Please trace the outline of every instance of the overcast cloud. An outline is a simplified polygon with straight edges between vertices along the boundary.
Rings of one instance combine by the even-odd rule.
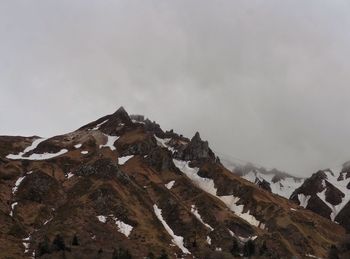
[[[350,159],[349,143],[350,125],[349,113],[350,81],[350,1],[323,0],[266,0],[256,1],[184,0],[134,1],[40,0],[32,1],[2,0],[0,7],[0,134],[52,136],[73,130],[86,123],[113,112],[122,105],[131,113],[141,113],[161,124],[163,129],[173,129],[190,137],[198,130],[217,152],[270,167],[276,167],[297,175],[309,175],[318,169],[336,166]]]

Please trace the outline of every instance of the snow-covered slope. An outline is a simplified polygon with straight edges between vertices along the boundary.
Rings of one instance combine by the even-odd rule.
[[[288,174],[275,169],[269,170],[264,169],[266,168],[256,166],[250,163],[244,164],[239,161],[233,161],[230,159],[224,158],[226,159],[221,159],[221,163],[227,168],[228,168],[234,173],[239,175],[243,178],[251,182],[256,184],[260,187],[269,191],[273,193],[289,199],[292,193],[303,184],[304,180],[305,179],[292,176]]]
[[[325,217],[338,222],[347,225],[350,217],[350,211],[344,211],[342,217],[338,218],[337,217],[344,209],[348,210],[347,206],[350,200],[350,172],[345,163],[342,169],[331,169],[321,170],[314,174],[309,178],[291,195],[291,199],[301,205],[302,203],[307,208]],[[308,197],[307,204],[300,197]],[[344,217],[345,213],[349,217]]]

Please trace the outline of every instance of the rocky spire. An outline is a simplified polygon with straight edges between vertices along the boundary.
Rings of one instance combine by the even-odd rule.
[[[215,155],[211,150],[207,141],[203,141],[200,136],[199,132],[196,132],[194,136],[192,138],[190,142],[185,149],[183,153],[183,159],[186,160],[201,160],[210,158],[215,159]]]
[[[117,119],[125,123],[131,123],[131,120],[127,112],[126,111],[122,105],[116,112],[112,114],[110,120]]]

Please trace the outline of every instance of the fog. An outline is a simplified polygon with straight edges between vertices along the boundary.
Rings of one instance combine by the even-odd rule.
[[[227,1],[182,0],[136,1],[49,0],[27,1],[0,1],[0,135],[38,135],[47,137],[75,130],[84,124],[115,111],[121,105],[130,113],[143,114],[161,125],[163,129],[171,129],[190,137],[198,130],[217,153],[268,167],[274,167],[299,176],[307,176],[319,169],[337,166],[350,159],[348,148],[350,128],[348,108],[350,73],[350,1],[295,0]]]

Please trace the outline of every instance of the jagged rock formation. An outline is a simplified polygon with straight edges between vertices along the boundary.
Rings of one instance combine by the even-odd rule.
[[[348,163],[345,163],[340,171],[327,169],[325,170],[321,170],[314,174],[309,178],[305,180],[304,184],[295,190],[290,198],[292,200],[306,208],[311,210],[327,218],[337,222],[345,227],[350,232],[350,212],[349,208],[350,194],[350,177]]]
[[[130,118],[125,109],[121,108],[116,112],[103,117],[73,132],[47,139],[4,136],[0,138],[0,258],[64,258],[90,258],[109,258],[119,255],[143,258],[151,253],[157,256],[165,253],[171,258],[233,258],[249,251],[255,245],[259,258],[283,258],[315,256],[326,257],[330,246],[338,244],[346,231],[340,226],[286,199],[266,191],[266,184],[263,180],[260,188],[225,168],[209,147],[208,142],[202,140],[198,132],[191,140],[171,131],[163,131],[157,123],[147,120],[141,121]]]

